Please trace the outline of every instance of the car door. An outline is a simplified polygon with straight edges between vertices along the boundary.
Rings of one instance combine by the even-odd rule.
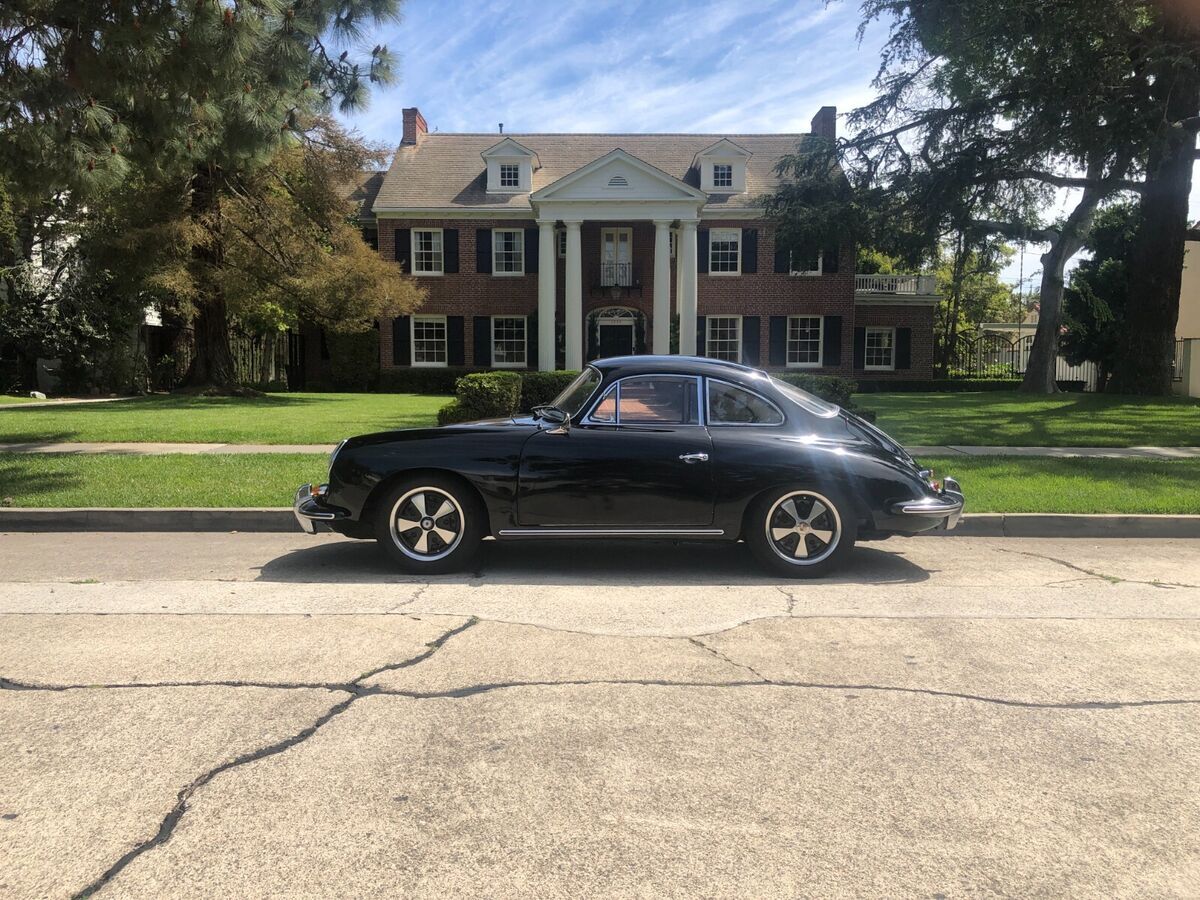
[[[589,528],[653,528],[709,526],[713,521],[714,486],[709,435],[700,418],[699,378],[671,375],[643,375],[624,378],[611,386],[586,417],[564,429],[544,429],[524,443],[518,485],[518,523],[523,526],[571,526]]]

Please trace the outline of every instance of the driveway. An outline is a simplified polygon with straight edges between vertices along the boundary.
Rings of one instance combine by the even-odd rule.
[[[841,577],[783,584],[759,574],[741,547],[558,544],[489,546],[478,572],[420,582],[390,572],[369,544],[305,535],[0,534],[0,897],[215,897],[576,896],[1197,896],[1200,880],[1200,542],[921,538],[864,545]]]

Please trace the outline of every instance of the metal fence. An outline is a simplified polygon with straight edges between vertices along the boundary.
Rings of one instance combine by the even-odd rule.
[[[951,379],[1012,380],[1017,383],[1024,377],[1034,340],[1033,334],[1013,340],[1003,334],[985,333],[975,338],[959,339],[946,374]],[[1056,360],[1055,377],[1057,381],[1074,383],[1089,391],[1096,391],[1098,382],[1098,366],[1089,361],[1074,366],[1060,355]]]

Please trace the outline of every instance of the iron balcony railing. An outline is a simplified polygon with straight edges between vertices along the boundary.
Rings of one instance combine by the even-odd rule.
[[[935,275],[882,274],[862,275],[855,275],[855,289],[857,293],[864,293],[921,296],[931,296],[937,294]]]
[[[633,286],[634,276],[632,262],[605,262],[601,264],[600,283],[602,287],[620,286],[625,287]]]

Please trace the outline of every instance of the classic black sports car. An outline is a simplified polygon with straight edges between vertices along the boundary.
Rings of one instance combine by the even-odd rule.
[[[704,358],[636,356],[598,360],[587,367],[552,404],[509,418],[364,435],[343,440],[331,457],[328,484],[301,486],[294,500],[295,516],[307,532],[316,532],[319,523],[353,538],[375,538],[395,562],[410,572],[440,573],[467,567],[483,538],[510,539],[573,537],[746,541],[765,566],[788,577],[822,574],[846,559],[856,541],[956,526],[964,496],[953,478],[937,484],[900,445],[863,419],[753,368]]]

